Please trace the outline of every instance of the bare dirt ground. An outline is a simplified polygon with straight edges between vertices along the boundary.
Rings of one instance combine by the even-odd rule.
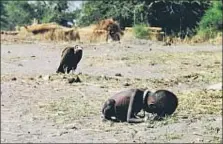
[[[222,142],[222,90],[207,90],[206,88],[210,85],[222,82],[222,45],[201,44],[193,46],[183,45],[163,46],[162,43],[143,40],[127,40],[120,43],[115,42],[104,44],[81,44],[84,48],[84,52],[83,57],[76,72],[79,76],[82,82],[69,84],[67,79],[77,75],[58,75],[55,73],[60,61],[61,50],[66,46],[75,44],[75,42],[69,43],[59,43],[41,42],[21,43],[15,42],[11,43],[1,42],[1,143],[10,142],[24,143],[33,142],[38,143],[42,142],[46,143],[51,142],[93,143],[97,142],[109,143],[134,142],[138,143],[165,142],[187,142],[218,143]],[[176,93],[179,99],[179,106],[174,114],[162,121],[150,121],[138,124],[103,122],[100,117],[102,105],[107,98],[119,91],[126,89],[137,87],[144,88],[146,87],[152,90],[163,89],[167,89]],[[114,76],[120,72],[121,76]]]

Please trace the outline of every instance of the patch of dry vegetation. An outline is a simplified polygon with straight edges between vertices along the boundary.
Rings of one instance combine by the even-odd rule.
[[[156,41],[164,41],[164,32],[163,32],[161,27],[149,27],[145,25],[137,25],[134,27],[126,27],[124,33],[123,39],[126,40],[137,38],[142,39],[146,39]]]
[[[99,101],[86,100],[89,98],[83,98],[83,96],[77,92],[75,95],[75,97],[67,95],[62,98],[61,99],[52,101],[46,104],[40,104],[40,109],[45,113],[43,114],[48,116],[48,119],[52,119],[54,122],[59,123],[64,123],[68,122],[68,123],[74,120],[77,120],[81,118],[95,116],[95,115],[99,115],[100,105],[101,107],[101,102]]]
[[[76,83],[70,85],[74,86],[74,94],[68,94],[59,100],[52,101],[39,105],[40,109],[44,115],[48,115],[48,118],[53,120],[59,123],[70,122],[70,121],[80,119],[77,117],[92,117],[96,116],[100,117],[102,104],[109,95],[108,91],[112,89],[118,89],[123,88],[123,82],[130,82],[132,87],[143,87],[147,86],[156,87],[153,85],[157,85],[157,80],[133,79],[129,79],[117,77],[95,76],[88,75],[84,74],[79,76],[82,81],[80,84]],[[183,116],[191,117],[200,115],[205,114],[218,114],[218,115],[222,114],[222,91],[200,90],[192,91],[188,90],[190,91],[185,91],[181,93],[176,93],[179,99],[179,105],[176,112],[171,118],[167,118],[163,121],[162,126],[168,123],[172,123],[178,121],[178,116],[182,117]],[[92,98],[86,93],[84,91],[85,87],[90,85],[93,86],[99,86],[103,91],[107,91],[100,94],[94,94],[94,92],[91,93]],[[59,75],[54,75],[56,76],[52,79],[57,79]],[[165,85],[162,80],[160,85]],[[94,97],[94,100],[91,99]]]
[[[222,32],[218,32],[220,33],[216,34],[216,36],[212,38],[207,37],[202,35],[196,35],[190,39],[189,38],[189,43],[193,43],[192,44],[196,43],[200,43],[207,42],[213,44],[221,44],[222,46]]]
[[[118,23],[112,19],[106,19],[99,21],[94,28],[90,38],[90,42],[99,42],[103,41],[105,42],[107,38],[107,36],[110,30],[111,26],[114,26],[118,29],[112,29],[112,31],[116,33],[120,33],[120,35],[123,35],[123,32],[122,32]]]
[[[168,73],[172,74],[174,72],[177,77],[176,78],[171,80],[172,82],[170,83],[176,82],[180,83],[179,82],[183,83],[191,81],[192,82],[201,81],[209,83],[210,82],[217,82],[221,80],[222,72],[221,73],[222,61],[222,53],[220,52],[203,52],[183,53],[167,53],[153,52],[153,54],[143,53],[132,53],[124,54],[121,56],[107,56],[106,58],[100,57],[94,57],[88,56],[88,65],[91,66],[107,66],[107,64],[111,61],[118,61],[122,62],[120,63],[115,64],[119,66],[128,65],[126,66],[140,64],[148,65],[148,67],[152,66],[153,65],[169,65],[169,69],[167,72],[166,68],[161,69],[160,67],[159,72],[164,71],[167,75]]]
[[[94,28],[95,30],[96,25],[92,25],[94,24],[91,25],[87,27],[83,27],[79,28],[78,29],[81,39],[81,41],[85,43],[90,43],[90,41]]]
[[[80,28],[78,28],[79,34],[81,38],[81,42],[90,43],[94,43],[99,42],[97,43],[106,42],[106,40],[110,24],[111,25],[117,25],[119,29],[119,31],[122,35],[123,33],[119,27],[118,23],[112,19],[105,19],[100,21],[96,24],[93,24],[89,26]]]
[[[197,52],[189,53],[185,52],[179,53],[170,53],[154,52],[150,53],[152,54],[144,53],[125,53],[121,56],[107,56],[106,58],[102,57],[96,57],[88,56],[88,59],[90,59],[90,61],[94,60],[94,64],[97,65],[101,64],[99,63],[105,63],[110,60],[112,61],[114,60],[115,61],[120,60],[128,64],[141,64],[145,63],[150,64],[154,63],[165,64],[173,64],[175,65],[177,63],[184,65],[193,65],[198,63],[202,63],[204,65],[210,64],[214,66],[215,65],[221,65],[222,61],[221,62],[222,57],[222,53],[218,52],[204,52],[200,51],[202,52]]]
[[[42,37],[43,41],[44,39],[48,40],[57,41],[63,40],[61,41],[74,41],[78,40],[79,42],[80,38],[79,33],[77,30],[70,28],[72,29],[68,29],[69,28],[65,29],[57,29],[47,32],[42,35],[39,35],[40,40]]]
[[[60,28],[62,27],[55,23],[44,23],[42,24],[34,24],[26,26],[24,26],[24,29],[28,32],[30,32],[34,34],[43,33],[47,31],[54,30],[58,28]]]
[[[219,45],[221,44],[222,46],[222,32],[219,32],[215,37],[211,38],[206,37],[202,35],[199,35],[199,34],[192,37],[187,37],[186,35],[186,37],[182,39],[176,36],[165,36],[164,38],[164,42],[167,44],[188,44],[193,45],[201,43],[208,43],[212,44]]]
[[[196,91],[190,91],[182,93],[179,93],[177,94],[179,99],[179,106],[177,110],[177,114],[178,113],[181,115],[191,115],[195,116],[203,114],[218,114],[218,115],[222,114],[222,91],[203,90],[198,90]]]
[[[73,41],[80,40],[80,36],[78,30],[75,28],[66,28],[58,25],[54,23],[47,23],[43,24],[35,24],[28,26],[23,27],[21,28],[19,33],[19,37],[24,38],[24,37],[28,37],[30,36],[40,40],[44,40],[61,41]]]

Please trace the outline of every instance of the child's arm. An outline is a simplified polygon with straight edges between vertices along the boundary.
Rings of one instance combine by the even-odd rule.
[[[136,118],[131,117],[132,115],[133,110],[134,108],[133,109],[135,98],[136,93],[137,95],[138,90],[137,89],[133,91],[131,97],[130,96],[130,101],[127,114],[127,122],[132,123],[139,123],[144,122],[144,119]]]

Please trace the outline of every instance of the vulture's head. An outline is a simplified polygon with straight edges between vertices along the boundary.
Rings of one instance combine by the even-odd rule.
[[[81,50],[82,52],[83,49],[84,48],[79,45],[75,45],[74,49],[76,50],[74,51],[80,51]]]
[[[83,47],[79,46],[80,45],[75,45],[74,50],[75,50],[75,54],[78,58],[78,62],[81,60],[83,52]]]
[[[80,55],[78,54],[82,55],[83,51],[83,47],[79,46],[80,45],[75,45],[74,49],[76,54],[77,54]]]

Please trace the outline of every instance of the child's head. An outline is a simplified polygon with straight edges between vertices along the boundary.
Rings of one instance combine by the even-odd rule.
[[[145,110],[150,113],[155,113],[159,116],[171,115],[176,109],[178,105],[178,100],[176,96],[172,92],[165,90],[158,90],[154,93],[151,93],[147,98],[147,106]]]

